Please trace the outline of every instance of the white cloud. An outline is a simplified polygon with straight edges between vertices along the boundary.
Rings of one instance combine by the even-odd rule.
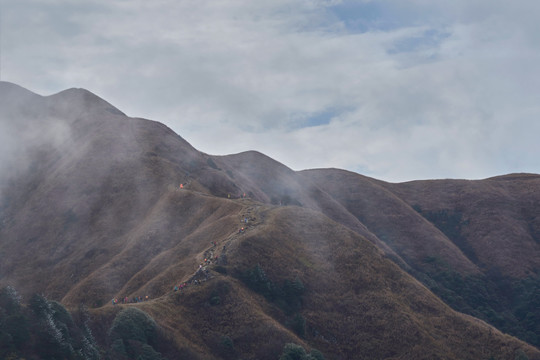
[[[82,3],[73,0],[25,1],[4,3],[3,77],[41,93],[51,93],[70,87],[84,87],[100,95],[130,115],[152,118],[166,123],[202,151],[219,154],[257,149],[296,169],[335,166],[360,171],[368,175],[389,180],[444,177],[484,177],[516,170],[540,172],[540,161],[530,154],[540,150],[530,130],[538,130],[540,83],[540,33],[535,15],[540,8],[536,1],[432,1],[422,0],[369,2],[289,0],[255,2],[238,0],[217,1],[122,1],[96,0]],[[310,126],[310,117],[320,117]]]

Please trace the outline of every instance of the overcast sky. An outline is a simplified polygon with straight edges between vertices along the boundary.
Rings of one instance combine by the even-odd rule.
[[[540,0],[355,0],[151,0],[1,0],[1,78],[46,96],[74,86],[88,89],[131,116],[162,121],[202,152],[221,155],[250,150],[260,151],[296,170],[325,167],[343,168],[387,181],[438,178],[481,178],[513,172],[540,172]]]

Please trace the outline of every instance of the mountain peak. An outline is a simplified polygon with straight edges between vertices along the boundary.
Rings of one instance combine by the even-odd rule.
[[[41,96],[21,86],[14,83],[4,81],[0,81],[0,104],[4,111],[10,108],[15,109],[21,106],[27,107],[31,104],[40,106],[44,105],[48,102],[54,106],[70,111],[75,111],[79,112],[83,109],[103,110],[114,115],[126,116],[127,115],[108,102],[88,90],[81,88],[72,88],[47,96]]]

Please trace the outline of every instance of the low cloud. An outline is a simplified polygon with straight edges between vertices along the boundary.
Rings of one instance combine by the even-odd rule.
[[[217,154],[257,149],[296,169],[319,167],[340,167],[390,181],[443,177],[478,178],[516,171],[540,172],[540,160],[530,154],[538,153],[540,146],[532,134],[538,130],[540,83],[540,35],[534,13],[540,10],[536,2],[522,0],[510,3],[504,1],[450,2],[417,0],[403,1],[275,1],[271,2],[223,1],[88,1],[84,5],[71,1],[23,1],[3,5],[3,77],[45,95],[70,87],[84,87],[106,99],[131,116],[146,117],[164,122],[202,151]]]

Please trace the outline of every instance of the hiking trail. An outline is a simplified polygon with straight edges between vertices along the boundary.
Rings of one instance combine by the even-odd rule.
[[[243,198],[238,200],[230,200],[233,201],[239,201],[247,205],[238,213],[238,221],[239,223],[238,230],[236,230],[224,239],[211,241],[209,247],[201,253],[196,256],[196,261],[199,265],[193,274],[186,280],[181,281],[179,284],[174,286],[174,291],[181,290],[189,285],[199,285],[216,276],[219,271],[212,270],[217,266],[222,266],[227,265],[227,254],[231,246],[247,233],[251,231],[263,222],[264,216],[260,209],[262,205],[252,200]]]

